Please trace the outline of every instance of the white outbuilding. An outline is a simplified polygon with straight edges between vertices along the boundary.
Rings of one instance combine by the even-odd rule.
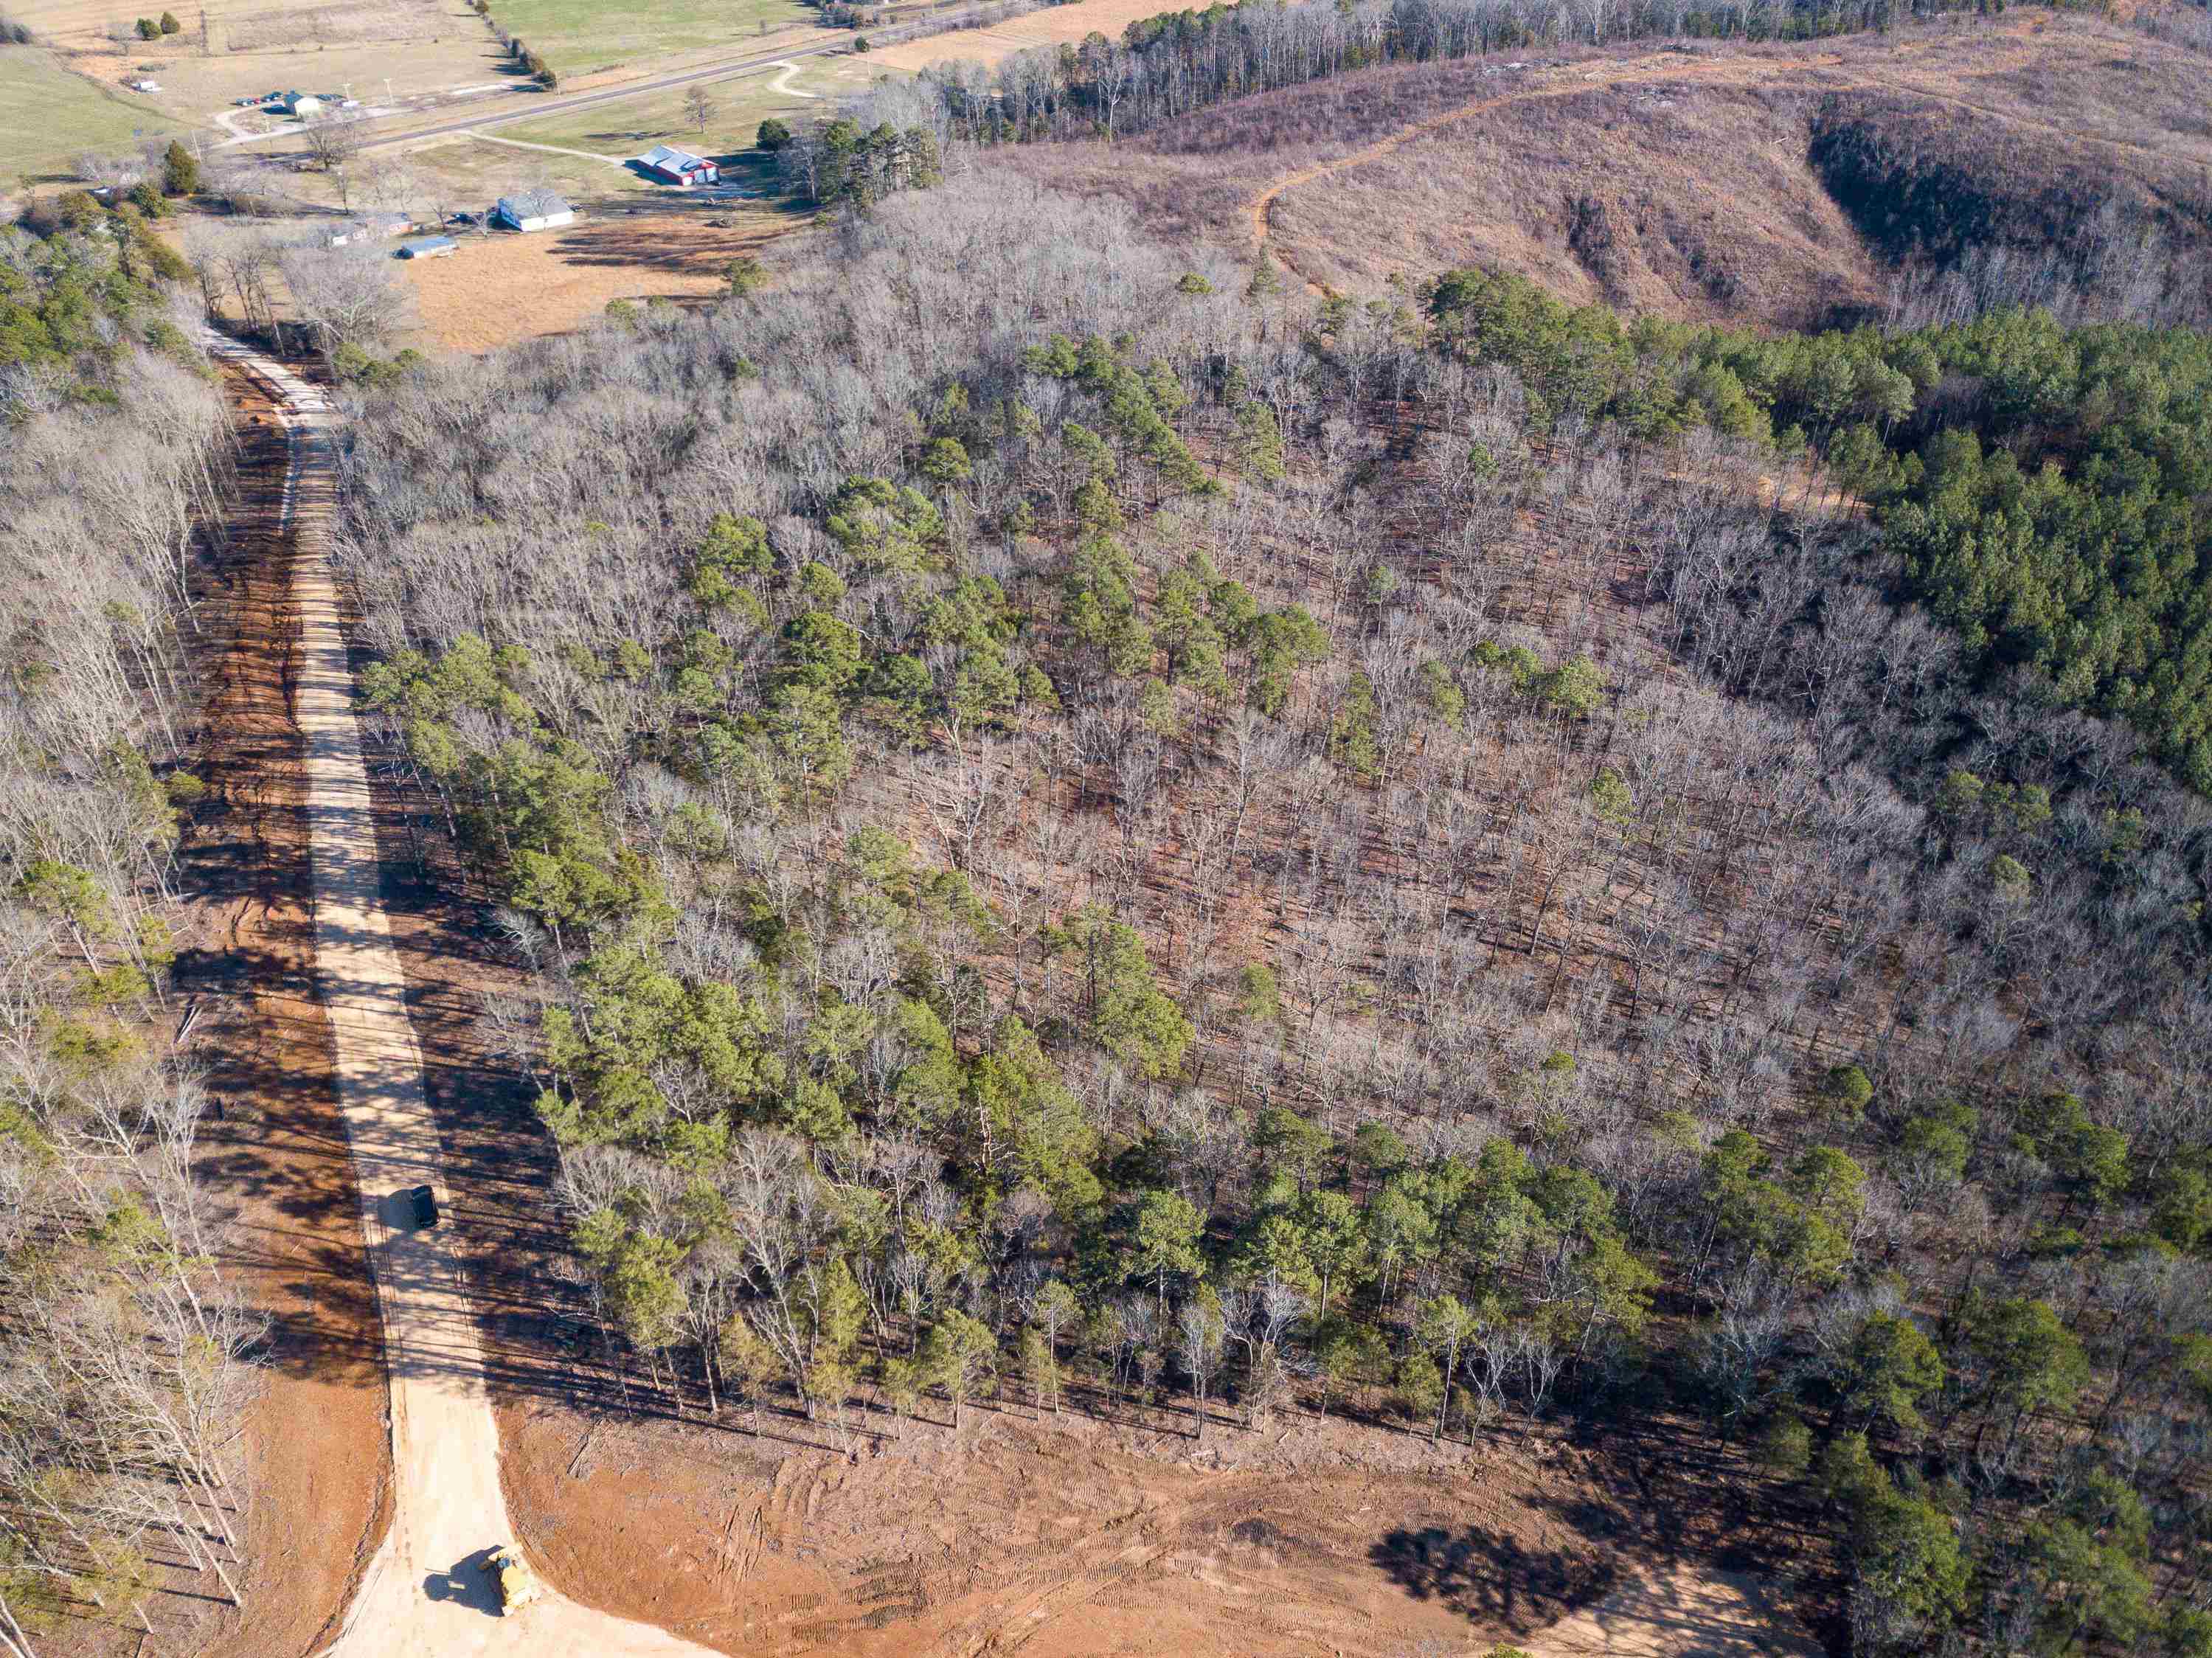
[[[325,246],[334,248],[371,242],[407,234],[413,228],[411,218],[403,214],[376,214],[349,219],[325,232],[323,237]]]
[[[526,190],[499,199],[490,216],[493,223],[521,232],[535,232],[571,224],[576,217],[573,206],[556,191],[543,187]]]

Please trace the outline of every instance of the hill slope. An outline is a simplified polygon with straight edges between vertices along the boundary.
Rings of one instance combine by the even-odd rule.
[[[1243,99],[1129,143],[1035,145],[1006,152],[1000,163],[1060,188],[1121,197],[1162,234],[1200,236],[1247,257],[1262,235],[1274,256],[1313,283],[1370,295],[1394,272],[1415,279],[1477,264],[1532,277],[1574,303],[1602,301],[1680,318],[1796,327],[1846,319],[1881,301],[1898,257],[1980,239],[2029,240],[2058,217],[2085,232],[2109,204],[2129,225],[2155,224],[2176,259],[2212,243],[2212,142],[2200,110],[2203,58],[2088,19],[2035,15],[1993,26],[1943,22],[1874,36],[1781,46],[1649,49],[1396,67]],[[1866,198],[1908,190],[1911,179],[1887,175],[1938,154],[1949,171],[1917,198],[1936,217],[1960,207],[1960,181],[1977,183],[1971,222],[1894,227]]]

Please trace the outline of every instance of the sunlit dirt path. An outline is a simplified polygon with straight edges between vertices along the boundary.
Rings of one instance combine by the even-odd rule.
[[[330,1650],[346,1658],[471,1658],[508,1654],[557,1658],[647,1658],[708,1652],[663,1631],[592,1611],[550,1594],[506,1618],[483,1560],[511,1537],[478,1334],[449,1230],[416,1230],[405,1192],[427,1183],[445,1200],[439,1134],[422,1090],[421,1057],[405,1008],[404,977],[382,903],[372,805],[353,706],[355,689],[326,551],[335,477],[329,407],[320,392],[277,364],[211,336],[210,350],[241,364],[280,395],[290,450],[283,525],[291,535],[293,595],[301,633],[293,711],[307,744],[317,990],[334,1029],[337,1084],[384,1335],[395,1483],[393,1522]]]

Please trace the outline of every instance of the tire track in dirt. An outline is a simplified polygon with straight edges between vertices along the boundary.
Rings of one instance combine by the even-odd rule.
[[[1141,1504],[1069,1545],[1050,1566],[1048,1581],[1025,1580],[1024,1591],[1010,1601],[994,1600],[975,1616],[951,1629],[930,1650],[932,1658],[981,1658],[981,1655],[1014,1653],[1043,1633],[1055,1614],[1093,1600],[1149,1567],[1178,1546],[1185,1524],[1195,1511],[1235,1502],[1232,1492],[1218,1492],[1198,1497]]]

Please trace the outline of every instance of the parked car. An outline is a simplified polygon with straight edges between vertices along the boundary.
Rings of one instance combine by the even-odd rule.
[[[422,1185],[410,1189],[406,1194],[410,1206],[416,1230],[436,1227],[441,1218],[434,1188],[428,1185]]]

